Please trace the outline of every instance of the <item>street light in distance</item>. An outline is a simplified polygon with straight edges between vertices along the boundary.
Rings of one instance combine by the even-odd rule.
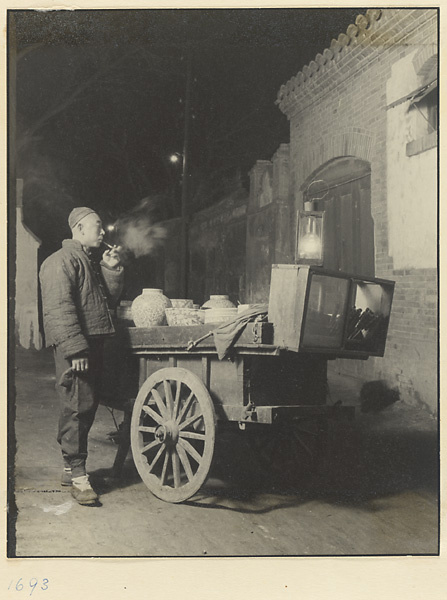
[[[181,161],[182,155],[179,153],[175,152],[169,156],[169,160],[172,164],[176,164],[180,162]]]

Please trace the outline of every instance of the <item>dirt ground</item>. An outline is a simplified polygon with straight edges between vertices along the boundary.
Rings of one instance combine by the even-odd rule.
[[[17,350],[15,365],[16,402],[15,407],[15,459],[9,472],[15,493],[10,506],[9,555],[20,557],[134,557],[388,555],[436,554],[438,550],[438,445],[437,422],[426,411],[398,402],[377,414],[363,414],[357,408],[355,422],[347,428],[338,425],[332,430],[330,453],[313,475],[296,484],[276,479],[264,470],[244,432],[220,432],[210,476],[205,486],[190,500],[181,504],[168,504],[154,497],[139,478],[129,452],[120,481],[109,477],[117,447],[108,435],[122,419],[122,412],[100,407],[90,438],[89,469],[92,481],[101,495],[101,505],[93,507],[79,506],[72,498],[69,490],[60,486],[61,463],[59,449],[55,439],[58,415],[51,353],[47,349],[40,352]],[[333,376],[330,380],[331,399],[358,406],[359,381]]]

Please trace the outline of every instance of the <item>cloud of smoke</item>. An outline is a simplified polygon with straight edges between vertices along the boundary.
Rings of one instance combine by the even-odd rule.
[[[125,250],[133,253],[136,258],[151,254],[162,242],[166,237],[166,229],[160,224],[155,222],[155,215],[158,199],[145,198],[138,206],[128,213],[120,217],[115,224],[118,242]]]

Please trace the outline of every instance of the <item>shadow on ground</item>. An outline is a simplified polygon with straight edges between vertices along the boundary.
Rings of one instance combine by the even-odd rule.
[[[379,431],[369,429],[368,425],[360,421],[348,427],[338,426],[332,433],[327,451],[313,471],[292,481],[277,473],[267,470],[260,465],[253,450],[244,438],[234,433],[223,436],[217,446],[209,483],[188,503],[209,508],[222,508],[244,512],[264,512],[317,500],[343,506],[353,506],[369,511],[381,510],[374,501],[408,491],[427,492],[436,496],[439,488],[438,459],[438,437],[436,431],[395,430]],[[271,504],[258,509],[236,508],[238,502],[248,504],[264,493],[273,495]],[[225,485],[213,486],[213,480],[224,481]],[[232,506],[226,505],[229,499]]]

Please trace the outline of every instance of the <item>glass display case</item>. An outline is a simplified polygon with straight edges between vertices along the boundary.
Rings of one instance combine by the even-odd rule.
[[[342,348],[343,343],[344,324],[349,292],[349,280],[330,276],[311,273],[310,277],[307,304],[305,308],[305,317],[303,322],[302,347]]]
[[[366,357],[370,355],[383,356],[385,347],[394,289],[394,282],[377,278],[370,278],[338,272],[332,272],[316,267],[301,265],[273,265],[271,283],[269,305],[269,319],[274,325],[274,344],[290,350],[322,353],[344,357]]]

